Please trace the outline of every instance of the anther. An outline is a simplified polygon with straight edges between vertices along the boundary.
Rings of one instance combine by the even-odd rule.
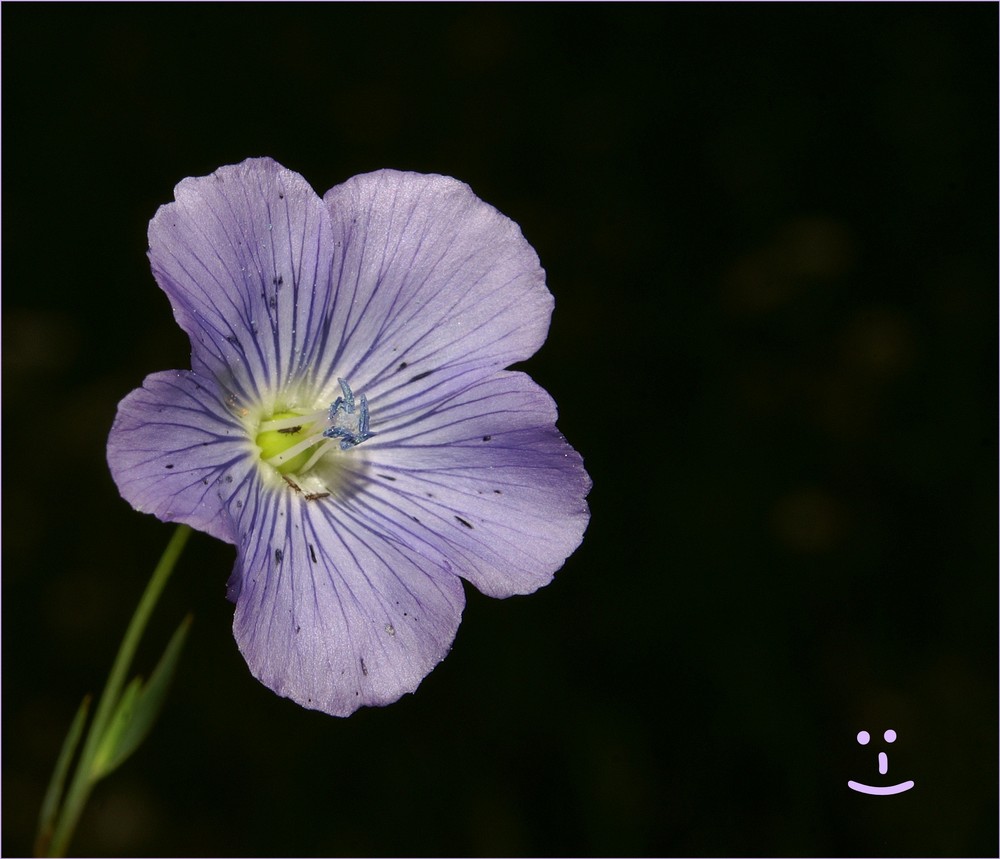
[[[344,379],[337,379],[344,395],[337,397],[330,407],[327,420],[329,425],[323,432],[323,436],[330,439],[339,438],[341,450],[347,450],[374,436],[369,430],[369,413],[366,397],[361,394],[358,404],[350,387]]]

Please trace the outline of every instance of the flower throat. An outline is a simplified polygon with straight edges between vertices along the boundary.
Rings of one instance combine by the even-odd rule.
[[[342,392],[327,409],[312,412],[280,411],[259,424],[255,441],[260,450],[260,458],[283,475],[303,474],[308,471],[337,443],[340,450],[346,451],[374,436],[369,430],[369,412],[366,398],[363,394],[357,400],[345,379],[338,379]]]

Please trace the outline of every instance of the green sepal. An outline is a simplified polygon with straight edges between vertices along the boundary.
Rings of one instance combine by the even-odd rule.
[[[164,704],[169,687],[193,617],[188,614],[174,633],[163,655],[147,682],[143,684],[141,676],[135,677],[124,690],[98,746],[91,765],[91,777],[94,781],[107,775],[123,763],[141,744],[149,733],[155,720]]]
[[[39,825],[35,843],[35,856],[41,856],[46,852],[54,830],[56,816],[59,810],[65,783],[71,761],[81,738],[91,702],[92,696],[88,694],[83,698],[61,747],[55,768],[44,798],[39,818]]]

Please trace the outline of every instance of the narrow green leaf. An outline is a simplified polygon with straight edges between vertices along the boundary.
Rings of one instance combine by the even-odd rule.
[[[171,681],[193,618],[188,614],[174,633],[163,655],[147,682],[143,685],[140,678],[135,678],[126,689],[104,736],[94,760],[92,772],[95,780],[108,774],[119,766],[138,748],[148,735],[165,702]]]
[[[131,680],[122,693],[109,720],[106,728],[100,739],[90,765],[90,778],[94,783],[114,768],[111,764],[133,720],[136,703],[142,691],[143,681],[142,676],[136,676]]]
[[[64,740],[49,784],[43,802],[39,819],[39,825],[35,843],[35,855],[43,855],[47,850],[53,831],[71,761],[82,735],[92,696],[88,694],[83,699]]]

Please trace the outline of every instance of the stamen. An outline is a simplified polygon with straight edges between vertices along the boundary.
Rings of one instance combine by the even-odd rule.
[[[341,451],[346,451],[372,437],[369,427],[370,419],[367,401],[364,395],[356,397],[345,379],[338,379],[342,392],[327,409],[312,412],[300,411],[294,407],[280,411],[258,424],[257,441],[263,461],[285,474],[306,474],[329,450],[335,438]]]
[[[347,382],[343,379],[338,379],[344,397],[337,397],[330,407],[327,420],[330,425],[322,433],[327,439],[340,438],[340,450],[347,450],[374,436],[369,430],[369,414],[366,396],[360,395],[360,407],[356,408],[355,398]]]
[[[323,443],[318,444],[315,450],[310,457],[301,468],[302,473],[308,472],[327,451],[329,446],[329,441],[324,438]]]

